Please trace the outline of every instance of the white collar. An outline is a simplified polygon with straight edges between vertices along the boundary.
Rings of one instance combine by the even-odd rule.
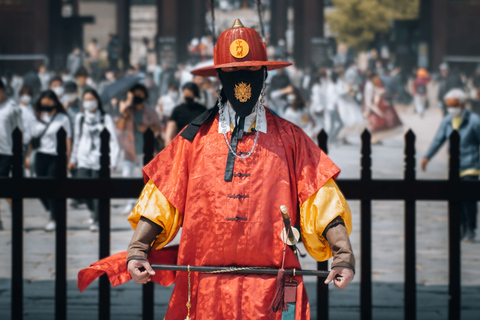
[[[255,120],[255,130],[267,134],[267,124],[266,119],[265,108],[257,103],[257,104],[254,108],[252,113],[245,118],[244,132],[247,132],[250,128]],[[229,102],[228,104],[222,106],[219,110],[219,127],[218,132],[223,134],[231,131],[230,123],[235,127],[235,119],[236,113]]]

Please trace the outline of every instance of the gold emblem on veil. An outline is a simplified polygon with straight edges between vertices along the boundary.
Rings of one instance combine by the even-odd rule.
[[[235,85],[234,92],[235,90],[235,98],[241,102],[245,102],[250,99],[251,95],[251,85],[243,82],[240,83]]]

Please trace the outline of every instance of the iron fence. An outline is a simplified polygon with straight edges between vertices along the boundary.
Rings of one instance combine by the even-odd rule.
[[[417,180],[415,172],[415,134],[409,130],[405,136],[405,161],[404,180],[392,180],[372,179],[371,158],[371,135],[366,129],[362,134],[361,163],[361,179],[339,179],[338,184],[347,199],[360,200],[361,257],[360,286],[360,316],[362,320],[372,319],[372,213],[371,206],[372,200],[403,200],[405,204],[405,258],[404,308],[405,319],[415,320],[417,308],[416,287],[416,252],[415,225],[416,217],[415,202],[419,200],[441,200],[448,201],[449,245],[449,320],[460,319],[461,286],[460,279],[460,201],[480,201],[479,181],[459,181],[459,134],[455,131],[450,138],[449,180]],[[101,135],[101,161],[100,177],[94,180],[90,179],[67,178],[66,143],[59,143],[57,147],[57,172],[55,178],[27,178],[23,176],[23,163],[22,134],[17,128],[13,134],[13,170],[11,178],[0,178],[0,198],[12,198],[12,230],[11,311],[12,319],[23,319],[23,225],[24,221],[23,198],[55,198],[57,211],[55,238],[55,268],[56,272],[55,285],[55,320],[67,319],[66,232],[66,198],[97,198],[100,202],[99,233],[99,260],[110,255],[110,199],[115,198],[133,198],[139,195],[143,187],[143,179],[110,178],[109,162],[109,132],[105,129]],[[100,277],[99,290],[99,319],[106,320],[110,319],[110,284],[106,275]],[[317,285],[317,311],[317,319],[328,319],[328,286],[318,280]],[[143,285],[143,320],[154,320],[154,304],[153,283]],[[144,165],[154,157],[154,137],[151,130],[146,130],[144,138]],[[327,152],[327,135],[322,131],[318,137],[319,146]],[[57,142],[66,141],[66,132],[61,128],[57,135]],[[328,266],[326,262],[318,262],[318,270],[326,270]]]

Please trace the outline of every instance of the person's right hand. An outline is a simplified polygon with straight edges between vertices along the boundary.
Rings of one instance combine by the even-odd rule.
[[[292,85],[288,85],[288,86],[282,89],[281,90],[282,95],[286,95],[292,93],[294,93],[294,87]]]
[[[155,275],[155,272],[151,267],[148,261],[144,260],[130,260],[128,263],[127,268],[134,281],[137,283],[145,284],[149,282],[151,277],[151,276]]]
[[[123,115],[126,110],[130,110],[128,109],[133,103],[133,99],[134,97],[132,92],[128,92],[127,95],[127,97],[125,101],[120,101],[119,106],[119,112]]]
[[[72,168],[76,168],[76,164],[74,163],[69,163],[68,166],[68,170],[71,170]]]
[[[26,169],[30,169],[30,157],[27,156],[25,159],[25,167]]]
[[[429,159],[427,158],[423,158],[421,164],[421,169],[424,171],[426,171],[426,167],[429,161]]]

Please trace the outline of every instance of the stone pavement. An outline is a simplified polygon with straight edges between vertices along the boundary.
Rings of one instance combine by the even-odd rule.
[[[403,319],[403,298],[404,228],[403,205],[402,201],[374,201],[372,205],[373,218],[372,233],[373,259],[373,314],[375,319]],[[417,203],[417,259],[418,319],[446,319],[448,300],[448,275],[447,202],[422,201]],[[54,234],[44,232],[43,228],[47,220],[47,214],[37,199],[24,200],[25,208],[25,273],[25,319],[53,319],[54,305],[54,287],[55,271]],[[77,292],[75,279],[79,270],[98,259],[98,234],[88,231],[88,212],[84,208],[79,210],[68,209],[68,259],[67,263],[68,289],[68,319],[97,318],[98,283],[94,282],[84,293]],[[462,319],[480,319],[480,243],[462,243]],[[398,136],[372,147],[373,178],[403,178],[403,136]],[[0,319],[10,319],[11,235],[11,215],[4,200],[0,200],[0,208],[6,231],[0,231],[0,255],[7,258],[0,259]],[[397,107],[406,127],[411,127],[417,135],[417,165],[428,147],[441,119],[440,112],[434,107],[423,120],[415,116],[409,107]],[[132,283],[112,289],[112,319],[141,319],[141,286]],[[332,319],[359,319],[359,276],[345,291],[331,289],[330,314]],[[340,178],[358,178],[360,174],[360,139],[352,137],[348,146],[330,146],[330,156],[343,169]],[[112,200],[111,254],[126,250],[132,231],[124,215],[120,214],[125,200]],[[429,165],[427,172],[416,172],[419,179],[447,179],[448,158],[444,147]],[[360,238],[359,201],[349,201],[353,216],[354,229],[351,238],[357,258],[357,275],[360,270]],[[156,302],[155,309],[156,318],[160,320],[165,311],[172,288],[155,287]],[[314,279],[306,278],[312,309],[312,319],[316,314]],[[315,268],[316,264],[310,257],[302,260],[303,268]]]

